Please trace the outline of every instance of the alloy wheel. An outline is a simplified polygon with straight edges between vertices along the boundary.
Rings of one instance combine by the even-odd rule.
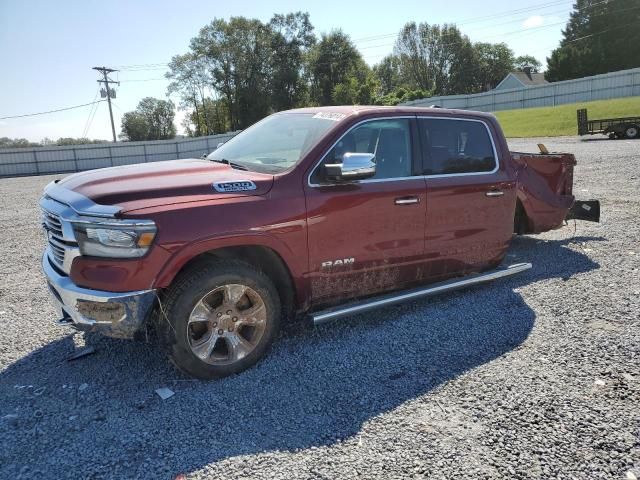
[[[228,365],[241,360],[251,353],[257,346],[265,331],[267,320],[267,313],[265,303],[259,294],[249,286],[238,284],[227,284],[218,287],[206,294],[197,302],[190,315],[187,327],[188,342],[192,352],[201,360],[212,365]]]

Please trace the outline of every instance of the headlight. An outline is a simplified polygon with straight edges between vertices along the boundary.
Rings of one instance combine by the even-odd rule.
[[[157,230],[155,224],[150,221],[139,222],[125,221],[111,221],[103,223],[94,223],[88,222],[74,223],[74,232],[82,255],[115,258],[135,258],[144,256],[152,245]]]

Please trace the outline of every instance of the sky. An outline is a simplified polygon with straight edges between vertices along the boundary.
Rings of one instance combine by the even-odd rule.
[[[560,41],[561,31],[569,16],[573,0],[523,0],[506,2],[502,0],[404,0],[398,4],[388,1],[307,0],[303,2],[288,0],[253,1],[159,0],[107,0],[0,0],[0,55],[2,70],[0,77],[0,117],[36,113],[89,103],[96,98],[99,74],[91,67],[102,66],[121,69],[110,78],[120,81],[113,109],[116,134],[120,133],[120,121],[124,112],[133,110],[144,96],[166,98],[167,81],[163,78],[165,67],[134,67],[140,65],[167,63],[173,55],[186,53],[190,39],[205,25],[215,18],[242,16],[268,21],[275,13],[307,11],[317,34],[340,28],[351,37],[368,64],[373,65],[392,51],[396,34],[408,20],[433,24],[454,23],[474,41],[506,42],[516,55],[531,54],[545,65],[545,59]],[[92,119],[90,106],[48,114],[15,119],[0,119],[0,137],[25,138],[31,141],[68,137],[111,138],[108,108],[106,102],[99,103]],[[175,119],[180,134],[184,112],[178,112]]]

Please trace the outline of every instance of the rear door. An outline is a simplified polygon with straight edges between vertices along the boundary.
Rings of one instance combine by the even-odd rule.
[[[497,265],[504,257],[512,236],[516,194],[515,181],[507,171],[507,165],[500,159],[488,125],[480,120],[460,118],[424,117],[417,120],[422,145],[427,194],[427,216],[425,232],[425,251],[429,261],[426,273],[431,280],[470,273]]]
[[[399,288],[416,280],[420,275],[424,252],[424,236],[426,205],[426,191],[424,178],[419,175],[421,160],[417,146],[415,117],[366,120],[350,128],[325,155],[310,175],[305,190],[307,206],[308,244],[313,305],[327,304]],[[374,178],[347,183],[336,183],[325,179],[323,167],[324,163],[341,163],[343,155],[348,152],[375,153],[376,173]]]

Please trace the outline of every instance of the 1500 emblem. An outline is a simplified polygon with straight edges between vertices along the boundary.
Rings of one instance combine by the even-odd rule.
[[[213,186],[216,191],[222,193],[246,191],[256,190],[256,186],[254,182],[249,180],[243,180],[239,181],[215,182],[214,181]]]
[[[354,264],[356,259],[352,257],[350,258],[339,259],[332,261],[326,261],[321,264],[322,268],[326,268],[330,267],[347,265]]]

